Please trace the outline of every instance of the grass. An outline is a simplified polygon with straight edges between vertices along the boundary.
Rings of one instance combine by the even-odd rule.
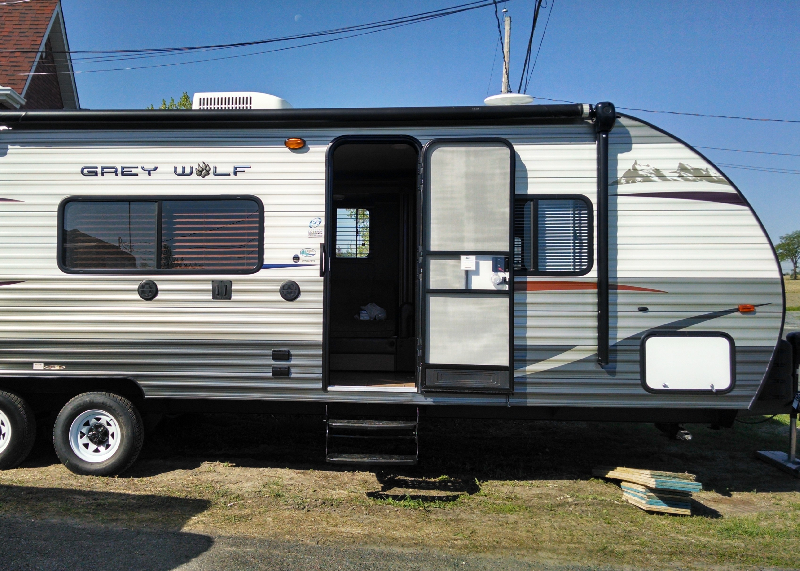
[[[542,564],[618,566],[647,569],[795,568],[800,540],[800,482],[753,458],[756,450],[783,450],[787,446],[787,417],[777,417],[756,425],[735,424],[732,429],[714,430],[702,425],[688,425],[694,437],[690,442],[669,441],[651,425],[645,424],[422,419],[421,432],[422,465],[405,469],[373,472],[338,469],[324,464],[324,425],[315,417],[264,417],[240,415],[187,415],[170,420],[169,437],[156,435],[146,442],[140,461],[120,478],[75,477],[63,467],[43,440],[32,458],[17,469],[0,473],[0,514],[35,519],[59,519],[132,528],[178,530],[217,535],[242,535],[297,541],[514,556]],[[591,477],[592,466],[608,464],[695,473],[705,489],[696,495],[693,518],[648,514],[624,502],[618,484]],[[238,434],[236,439],[221,438],[219,434]]]
[[[794,280],[787,276],[784,276],[784,284],[786,295],[786,301],[787,311],[800,311],[800,279]]]

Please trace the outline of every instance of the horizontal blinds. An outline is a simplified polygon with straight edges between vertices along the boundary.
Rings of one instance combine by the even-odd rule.
[[[566,272],[579,271],[589,266],[589,211],[586,203],[580,200],[539,200],[537,206],[538,214],[537,219],[538,271],[553,271]]]
[[[259,213],[257,204],[250,200],[215,200],[211,201],[163,201],[162,206],[162,228],[161,267],[166,269],[235,271],[253,269],[258,260],[259,246]]]

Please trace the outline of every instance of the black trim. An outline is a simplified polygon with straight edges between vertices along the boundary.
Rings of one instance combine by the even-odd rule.
[[[70,274],[131,275],[247,275],[256,273],[262,269],[264,249],[264,207],[261,199],[253,195],[240,195],[126,195],[104,196],[70,196],[62,200],[59,204],[57,214],[57,265],[62,272]],[[220,201],[223,200],[249,200],[257,204],[259,215],[259,228],[258,261],[254,268],[247,270],[233,270],[235,271],[168,269],[160,268],[162,223],[161,216],[161,203],[165,201]],[[64,209],[69,202],[157,202],[157,222],[156,235],[158,240],[156,255],[156,268],[150,269],[69,269],[63,263]]]
[[[524,271],[516,270],[516,275],[523,276],[584,276],[591,272],[594,266],[594,209],[591,200],[584,195],[576,194],[533,194],[529,195],[516,195],[515,200],[515,207],[520,204],[533,203],[533,210],[531,214],[531,247],[534,254],[538,253],[538,235],[535,220],[538,220],[538,201],[543,200],[581,200],[588,206],[588,266],[583,270],[577,272],[567,271],[550,271],[528,270]]]
[[[733,181],[711,160],[698,150],[680,138],[645,120],[623,113],[618,113],[618,117],[630,119],[643,124],[689,148],[721,174],[728,183],[739,195],[743,202],[743,205],[747,207],[758,223],[772,250],[781,283],[783,305],[781,326],[775,344],[775,348],[763,376],[758,389],[751,403],[755,403],[763,390],[777,356],[779,343],[783,337],[783,332],[785,327],[786,307],[786,295],[782,269],[773,243],[763,224],[750,203]]]
[[[352,129],[371,127],[407,128],[421,126],[513,125],[581,122],[584,118],[584,104],[551,105],[426,107],[370,108],[251,110],[108,110],[96,111],[80,110],[0,111],[0,124],[11,126],[16,130],[52,130],[71,129],[88,130],[111,129],[147,130],[184,129],[248,129],[281,128],[297,136],[300,129],[342,127]]]
[[[344,144],[355,143],[405,143],[414,147],[420,156],[423,147],[415,137],[400,135],[345,135],[335,138],[329,145],[326,152],[325,177],[325,228],[323,250],[323,256],[328,256],[321,262],[321,276],[324,275],[323,288],[322,375],[322,390],[327,392],[329,387],[330,365],[329,344],[330,304],[330,247],[325,245],[335,244],[335,213],[336,207],[333,200],[333,154],[338,147]],[[353,127],[352,123],[347,126]]]
[[[655,330],[643,335],[640,342],[640,381],[643,388],[646,392],[653,394],[662,394],[666,393],[677,394],[705,394],[724,395],[731,392],[734,388],[736,383],[736,349],[734,340],[729,334],[719,331],[663,331]],[[730,365],[731,383],[729,387],[723,390],[689,389],[655,389],[647,385],[645,376],[646,366],[646,351],[645,353],[646,341],[652,337],[719,337],[724,338],[729,342],[730,352]]]
[[[514,269],[513,264],[514,240],[515,175],[516,167],[516,152],[513,146],[507,139],[497,137],[432,138],[423,148],[419,158],[418,203],[418,242],[419,246],[418,271],[418,293],[417,316],[418,338],[420,345],[417,359],[418,389],[421,393],[425,390],[426,370],[433,368],[451,368],[461,370],[493,370],[502,371],[509,370],[509,388],[500,394],[512,394],[514,390],[513,366],[514,362]],[[430,149],[436,145],[447,144],[462,144],[465,143],[500,143],[508,148],[510,157],[509,172],[509,215],[508,226],[509,244],[508,251],[432,251],[428,249],[425,237],[425,218],[427,178],[426,165]],[[426,298],[429,293],[440,294],[455,294],[465,296],[498,295],[507,294],[509,301],[509,313],[508,317],[509,329],[508,337],[509,355],[509,367],[482,366],[457,364],[445,365],[435,365],[426,363],[425,336],[427,307]],[[508,289],[495,291],[487,290],[428,290],[426,283],[425,265],[428,257],[463,255],[493,255],[509,257]],[[476,389],[467,392],[487,392]]]
[[[610,360],[609,331],[610,312],[609,305],[609,256],[608,247],[609,221],[608,194],[609,180],[608,163],[609,133],[613,129],[616,119],[616,114],[614,104],[607,102],[600,102],[595,107],[595,126],[597,137],[597,279],[598,323],[597,339],[598,351],[598,362],[601,366],[608,365]]]

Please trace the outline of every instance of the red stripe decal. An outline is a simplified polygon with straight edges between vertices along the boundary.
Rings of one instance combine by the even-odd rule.
[[[515,282],[515,291],[563,291],[586,290],[596,290],[597,286],[596,282],[556,281],[529,281],[525,282]],[[620,291],[633,291],[659,293],[668,293],[662,290],[619,284],[610,284],[610,289]]]

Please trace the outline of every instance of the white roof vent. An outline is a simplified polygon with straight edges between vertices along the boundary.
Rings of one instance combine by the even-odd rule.
[[[205,92],[203,93],[195,93],[193,97],[192,109],[199,110],[224,109],[289,109],[293,106],[284,99],[269,94],[256,92]]]

